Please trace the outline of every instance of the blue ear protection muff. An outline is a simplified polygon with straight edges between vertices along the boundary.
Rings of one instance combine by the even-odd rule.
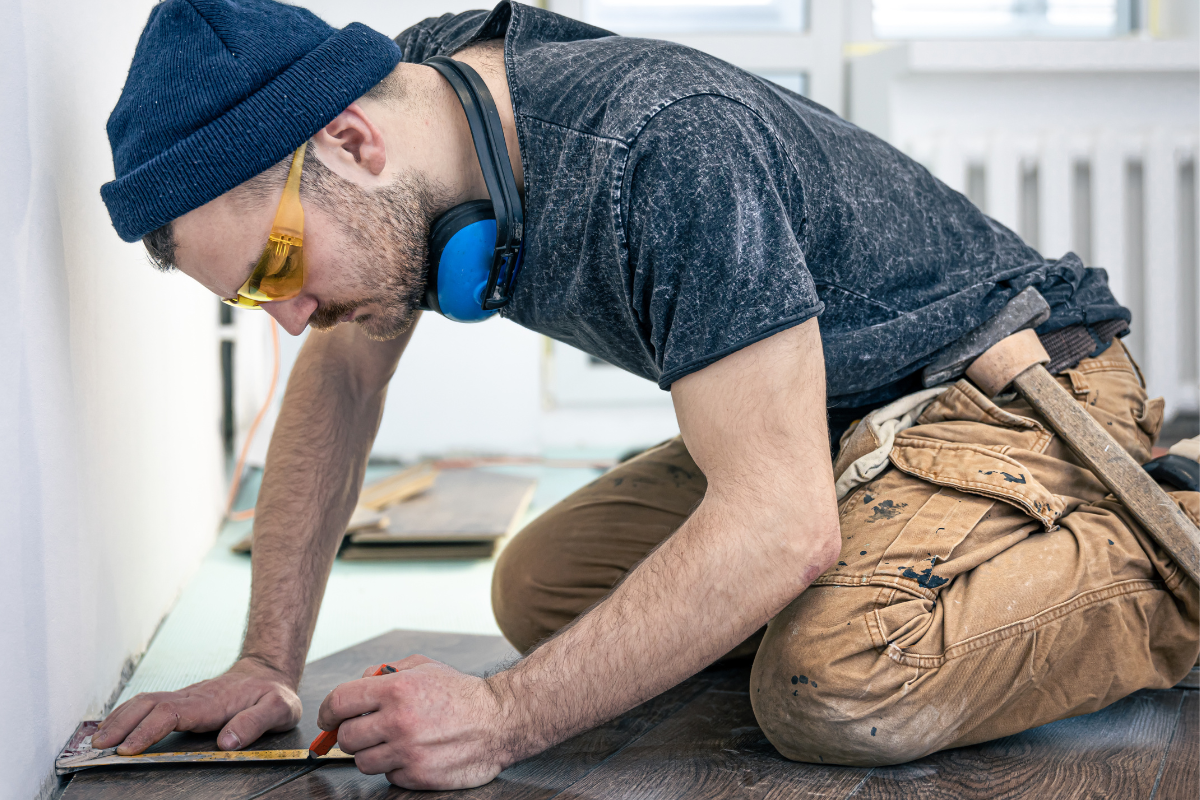
[[[450,84],[460,99],[467,118],[490,200],[462,203],[439,216],[431,226],[429,246],[429,269],[422,308],[434,311],[455,321],[472,322],[485,320],[508,303],[520,262],[523,231],[523,212],[497,109],[486,84],[470,66],[443,56],[435,56],[424,63],[437,70]]]

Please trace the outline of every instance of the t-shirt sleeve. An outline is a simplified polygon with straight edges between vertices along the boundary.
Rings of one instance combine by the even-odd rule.
[[[632,144],[629,157],[626,214],[630,302],[660,370],[659,386],[666,390],[675,381],[753,343],[819,315],[823,309],[796,233],[803,233],[803,199],[800,184],[777,136],[757,114],[732,99],[706,95],[679,100],[653,117]]]

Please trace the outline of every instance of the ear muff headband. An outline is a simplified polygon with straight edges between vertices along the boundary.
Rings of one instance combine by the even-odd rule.
[[[447,293],[447,278],[442,261],[456,232],[467,226],[478,227],[486,217],[479,217],[480,207],[490,207],[495,219],[495,240],[484,289],[478,301],[480,311],[493,311],[508,304],[517,270],[523,235],[523,212],[510,162],[498,111],[486,84],[470,66],[443,56],[435,56],[424,63],[440,72],[459,97],[468,121],[490,201],[474,201],[454,208],[437,220],[431,233],[430,268],[426,291],[426,305],[442,314],[448,293],[461,300],[464,293],[474,297],[478,286],[457,286]],[[466,319],[480,319],[491,314],[476,314]]]

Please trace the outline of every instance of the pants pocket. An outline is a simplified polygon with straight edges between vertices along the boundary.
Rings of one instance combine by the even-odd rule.
[[[876,570],[873,583],[887,582],[918,597],[933,600],[935,591],[959,573],[952,568],[946,569],[953,561],[953,553],[995,504],[992,500],[963,493],[950,488],[943,488],[930,496],[926,503],[913,516],[883,554]]]
[[[1041,523],[1047,531],[1054,529],[1067,506],[1065,499],[1051,492],[1037,480],[1029,469],[1007,454],[1008,446],[993,447],[928,439],[908,431],[898,436],[891,454],[892,463],[901,471],[938,485],[1005,502],[1018,508]]]
[[[977,565],[973,560],[955,559],[954,554],[994,505],[993,500],[968,494],[949,488],[942,488],[933,492],[906,524],[882,555],[870,583],[881,588],[878,603],[868,614],[867,623],[876,646],[897,657],[913,648],[924,656],[942,652],[941,642],[925,642],[939,615],[937,600],[942,588],[957,576]]]

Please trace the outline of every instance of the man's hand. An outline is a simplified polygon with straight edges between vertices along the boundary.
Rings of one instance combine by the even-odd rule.
[[[503,750],[506,716],[494,687],[486,680],[461,673],[448,666],[419,655],[390,664],[399,671],[377,677],[372,666],[361,679],[338,686],[322,703],[317,722],[324,731],[339,726],[338,741],[342,751],[355,755],[356,766],[365,774],[385,774],[389,782],[408,789],[459,789],[480,786],[492,780],[510,762]]]
[[[120,706],[107,717],[92,738],[93,747],[103,749],[117,745],[118,755],[134,755],[142,752],[173,731],[206,732],[222,728],[216,743],[223,750],[239,749],[257,740],[263,733],[288,730],[297,724],[301,716],[301,704],[297,694],[281,673],[253,659],[241,659],[222,676],[195,684],[178,691],[140,694]]]

